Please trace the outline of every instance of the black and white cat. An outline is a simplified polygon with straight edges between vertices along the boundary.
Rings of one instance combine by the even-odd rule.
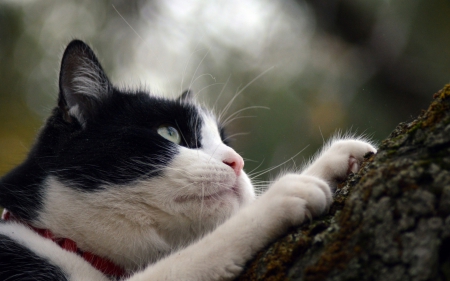
[[[357,171],[364,155],[369,152],[376,152],[374,146],[362,139],[337,139],[329,143],[302,172],[284,175],[270,185],[269,190],[257,199],[250,180],[243,170],[244,161],[233,149],[226,145],[223,129],[212,113],[195,102],[189,90],[176,99],[157,97],[145,92],[120,90],[112,86],[93,52],[85,43],[75,40],[69,44],[63,56],[60,73],[58,106],[54,109],[27,158],[24,162],[2,178],[0,182],[0,205],[6,208],[0,226],[0,280],[153,280],[229,280],[239,274],[245,264],[255,253],[288,228],[326,212],[332,201],[332,192],[337,180]]]

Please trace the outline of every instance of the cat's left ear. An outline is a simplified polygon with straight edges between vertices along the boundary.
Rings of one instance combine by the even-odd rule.
[[[73,40],[67,47],[64,53],[62,60],[59,81],[59,92],[58,105],[63,113],[65,121],[71,123],[75,117],[81,125],[85,126],[89,119],[94,117],[97,113],[102,102],[106,98],[112,93],[112,86],[98,60],[94,53],[88,45],[79,40]]]
[[[190,89],[186,89],[178,98],[178,100],[182,102],[190,102],[194,100],[194,96],[195,96],[194,92]]]

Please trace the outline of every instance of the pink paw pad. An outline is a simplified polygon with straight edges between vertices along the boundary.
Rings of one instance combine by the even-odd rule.
[[[349,158],[348,165],[348,169],[347,174],[354,173],[358,172],[358,171],[360,167],[358,166],[360,166],[357,159],[355,157],[351,156]]]

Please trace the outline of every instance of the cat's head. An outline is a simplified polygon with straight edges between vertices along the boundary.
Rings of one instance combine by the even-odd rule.
[[[235,151],[224,143],[223,129],[212,113],[196,103],[192,94],[189,90],[176,99],[157,97],[143,91],[120,90],[111,84],[94,53],[85,43],[75,40],[69,44],[63,56],[60,75],[58,104],[42,130],[36,143],[25,162],[0,180],[0,204],[38,227],[51,229],[55,234],[71,238],[88,250],[93,250],[97,239],[107,240],[104,248],[124,242],[107,236],[122,236],[114,231],[123,232],[133,240],[143,236],[137,246],[143,246],[152,239],[160,238],[160,247],[171,247],[175,244],[184,244],[180,239],[191,239],[213,228],[253,199],[254,193],[249,180],[243,170],[243,160]]]

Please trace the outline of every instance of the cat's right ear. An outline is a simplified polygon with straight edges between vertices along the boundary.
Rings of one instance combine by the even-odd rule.
[[[186,89],[178,98],[178,101],[183,102],[189,102],[193,101],[195,96],[194,92],[190,89]]]
[[[90,118],[94,117],[103,99],[112,93],[112,86],[94,53],[88,45],[79,40],[73,40],[67,47],[62,58],[59,82],[59,90],[58,107],[62,110],[65,122],[72,123],[74,117],[84,127]]]

